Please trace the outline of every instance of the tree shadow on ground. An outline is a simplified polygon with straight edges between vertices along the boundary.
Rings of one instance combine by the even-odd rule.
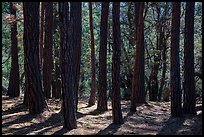
[[[108,112],[106,111],[100,111],[96,109],[86,114],[87,115],[98,115]]]
[[[123,121],[124,123],[120,124],[113,124],[115,123],[108,124],[110,125],[105,128],[106,129],[101,130],[97,133],[95,134],[98,135],[112,135],[118,131],[118,130],[125,122],[126,120],[127,122],[128,117],[134,114],[134,112],[128,112],[127,114],[123,119]]]
[[[84,114],[80,112],[76,112],[76,115],[77,119],[78,119],[87,115],[88,114]]]
[[[2,115],[6,115],[14,113],[22,112],[27,110],[27,108],[22,102],[21,104],[17,104],[17,105],[10,108],[8,110],[2,111]]]
[[[161,129],[158,133],[157,135],[176,135],[178,132],[182,127],[185,120],[185,117],[170,117],[167,121],[166,123]]]
[[[176,118],[170,117],[166,124],[162,128],[158,133],[157,135],[202,135],[202,116],[198,115],[188,114],[183,114],[185,115],[181,118]]]
[[[15,129],[17,128],[9,129],[13,131],[9,131],[15,135],[23,135],[21,134],[25,135],[31,133],[43,134],[45,131],[46,130],[53,128],[57,126],[60,126],[62,124],[61,115],[60,113],[53,113],[48,119],[42,122],[38,123],[31,122],[34,124],[27,126],[25,126],[21,128],[20,128]],[[4,123],[8,125],[15,124],[19,124],[20,121],[22,123],[27,122],[32,120],[36,117],[34,115],[26,114],[28,115],[19,116],[21,117],[9,123]],[[36,122],[39,119],[35,119]],[[42,131],[38,132],[36,131],[40,130]],[[45,128],[45,127],[49,127],[50,128]],[[45,130],[42,130],[43,129]]]
[[[65,133],[69,132],[69,130],[65,129],[63,127],[59,130],[58,130],[51,135],[63,135]]]

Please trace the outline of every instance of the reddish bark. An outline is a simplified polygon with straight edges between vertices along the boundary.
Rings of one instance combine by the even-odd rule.
[[[97,110],[102,111],[106,111],[108,110],[107,105],[107,60],[106,62],[107,54],[107,35],[108,29],[107,31],[108,25],[108,20],[109,6],[109,2],[102,2],[101,18],[100,33],[100,41],[99,58],[99,78],[98,95],[98,99]]]
[[[9,79],[9,85],[7,95],[10,97],[16,97],[20,95],[20,76],[19,71],[18,54],[18,45],[17,32],[18,34],[17,29],[17,23],[15,20],[11,25],[11,67]],[[10,11],[13,16],[14,14],[14,20],[16,17],[16,11],[15,6],[13,2],[10,2]]]
[[[93,26],[92,11],[92,4],[93,3],[89,2],[89,11],[90,25],[90,29],[91,45],[91,62],[92,72],[92,76],[91,91],[89,101],[89,106],[91,106],[95,104],[96,92],[96,82],[95,67],[95,54],[94,39]]]
[[[143,16],[144,6],[144,2],[140,2],[139,16],[137,32],[137,40],[135,60],[133,76],[132,85],[131,103],[131,106],[130,111],[136,112],[136,103],[145,103],[146,101],[145,97],[144,82],[144,27]]]
[[[121,85],[120,74],[120,65],[121,47],[121,39],[120,22],[120,2],[113,2],[113,7],[112,11],[113,17],[113,48],[112,65],[112,107],[113,123],[116,124],[122,124],[123,122],[122,114],[121,110],[121,106],[120,101],[121,101],[120,90]]]

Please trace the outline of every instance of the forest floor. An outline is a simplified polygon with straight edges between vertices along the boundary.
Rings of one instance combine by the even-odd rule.
[[[61,105],[60,100],[56,100],[52,99],[48,100],[49,111],[46,111],[38,117],[28,114],[28,111],[23,104],[22,106],[23,97],[20,97],[12,99],[2,94],[2,135],[90,135],[94,134],[101,135],[106,135],[110,134],[119,135],[129,135],[133,134],[138,135],[202,135],[202,101],[198,102],[196,106],[197,111],[197,115],[186,115],[182,118],[174,118],[170,117],[170,102],[148,102],[147,104],[139,105],[137,107],[137,112],[133,113],[129,112],[130,105],[130,101],[121,100],[122,113],[124,119],[124,123],[120,125],[116,125],[112,124],[112,118],[111,101],[108,102],[108,111],[101,113],[96,110],[97,104],[91,107],[87,107],[88,98],[80,99],[79,98],[79,102],[77,116],[77,129],[67,131],[62,128],[63,122],[62,114],[60,112],[60,107]]]

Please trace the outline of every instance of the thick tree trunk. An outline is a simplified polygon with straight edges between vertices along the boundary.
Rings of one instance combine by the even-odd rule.
[[[88,105],[91,106],[95,104],[96,92],[96,77],[95,72],[96,74],[95,69],[95,54],[94,39],[93,26],[92,11],[92,4],[93,3],[89,2],[89,11],[90,25],[90,29],[91,45],[91,60],[92,76],[91,89],[90,98],[89,96],[89,101]]]
[[[195,2],[187,2],[186,5],[185,24],[185,29],[184,48],[184,87],[184,100],[183,109],[184,113],[196,114],[196,108],[195,110],[196,103],[195,88],[194,69],[194,16]]]
[[[112,109],[113,123],[116,124],[122,124],[123,122],[122,114],[121,110],[121,106],[120,101],[121,101],[120,90],[121,85],[120,74],[120,65],[121,47],[121,39],[120,22],[120,2],[113,2],[113,7],[112,11],[113,17],[113,48],[112,65]]]
[[[32,114],[39,114],[43,112],[47,105],[43,93],[42,83],[41,79],[39,53],[39,2],[34,2],[36,3],[30,2],[23,2],[24,20],[24,38],[25,58],[25,67],[26,79],[26,90],[28,98],[28,103],[29,113]]]
[[[144,2],[141,2],[139,11],[140,11],[138,23],[137,40],[136,51],[135,60],[133,76],[132,85],[131,103],[131,106],[130,111],[136,112],[136,103],[145,103],[146,101],[145,97],[144,82],[145,82],[144,79],[144,27],[143,16],[144,6]]]
[[[71,20],[70,28],[72,29],[71,33],[72,32],[71,36],[72,40],[71,44],[72,44],[74,54],[73,52],[73,56],[74,62],[73,65],[73,73],[74,87],[75,105],[76,110],[77,112],[78,100],[78,93],[79,87],[80,73],[81,55],[81,48],[82,30],[82,7],[81,2],[71,2],[70,9],[70,22]]]
[[[180,2],[173,2],[172,5],[172,21],[171,40],[171,47],[170,56],[171,60],[170,65],[170,83],[171,101],[171,115],[174,117],[181,117],[182,115],[181,96],[180,77],[180,69],[179,50],[179,45],[180,27]]]
[[[74,98],[75,98],[74,93],[74,88],[73,69],[73,49],[74,49],[71,43],[72,41],[71,36],[73,33],[73,29],[69,28],[69,15],[68,13],[69,9],[68,2],[59,2],[59,16],[61,24],[60,29],[60,34],[61,40],[60,44],[61,48],[60,47],[61,57],[60,62],[61,68],[62,88],[62,109],[64,121],[63,126],[66,129],[70,130],[76,128],[77,128],[76,115],[75,103]]]
[[[53,59],[52,55],[53,39],[53,3],[51,2],[46,2],[45,5],[45,39],[45,43],[43,51],[43,69],[43,84],[45,96],[47,98],[51,98],[51,94],[52,76],[52,65]]]
[[[98,95],[98,99],[97,110],[102,111],[106,111],[108,110],[107,105],[107,71],[107,60],[106,62],[107,54],[107,36],[108,20],[109,6],[109,2],[102,2],[101,18],[100,33],[100,41],[99,58],[99,78]]]
[[[17,29],[17,23],[15,20],[11,25],[11,67],[9,79],[9,85],[7,95],[10,97],[16,97],[20,95],[20,78],[19,71],[18,54],[18,45],[17,32],[18,34]],[[13,16],[14,14],[14,19],[16,19],[16,10],[14,6],[14,2],[10,2],[10,11]]]

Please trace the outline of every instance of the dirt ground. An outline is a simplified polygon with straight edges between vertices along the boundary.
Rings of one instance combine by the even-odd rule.
[[[136,113],[129,113],[130,101],[121,100],[122,113],[124,120],[124,124],[118,125],[112,124],[112,118],[111,101],[108,102],[108,111],[101,113],[96,110],[96,105],[91,107],[87,107],[88,103],[88,99],[84,98],[79,100],[79,103],[77,115],[77,129],[67,131],[62,128],[63,118],[60,109],[61,104],[59,100],[54,100],[52,99],[48,100],[48,104],[50,111],[46,111],[41,115],[37,117],[29,114],[24,105],[22,105],[23,97],[11,99],[4,95],[2,97],[2,135],[106,135],[110,134],[119,135],[181,135],[202,135],[202,102],[197,103],[197,116],[190,115],[186,115],[182,118],[174,118],[170,117],[170,102],[148,102],[148,104],[138,105]]]

